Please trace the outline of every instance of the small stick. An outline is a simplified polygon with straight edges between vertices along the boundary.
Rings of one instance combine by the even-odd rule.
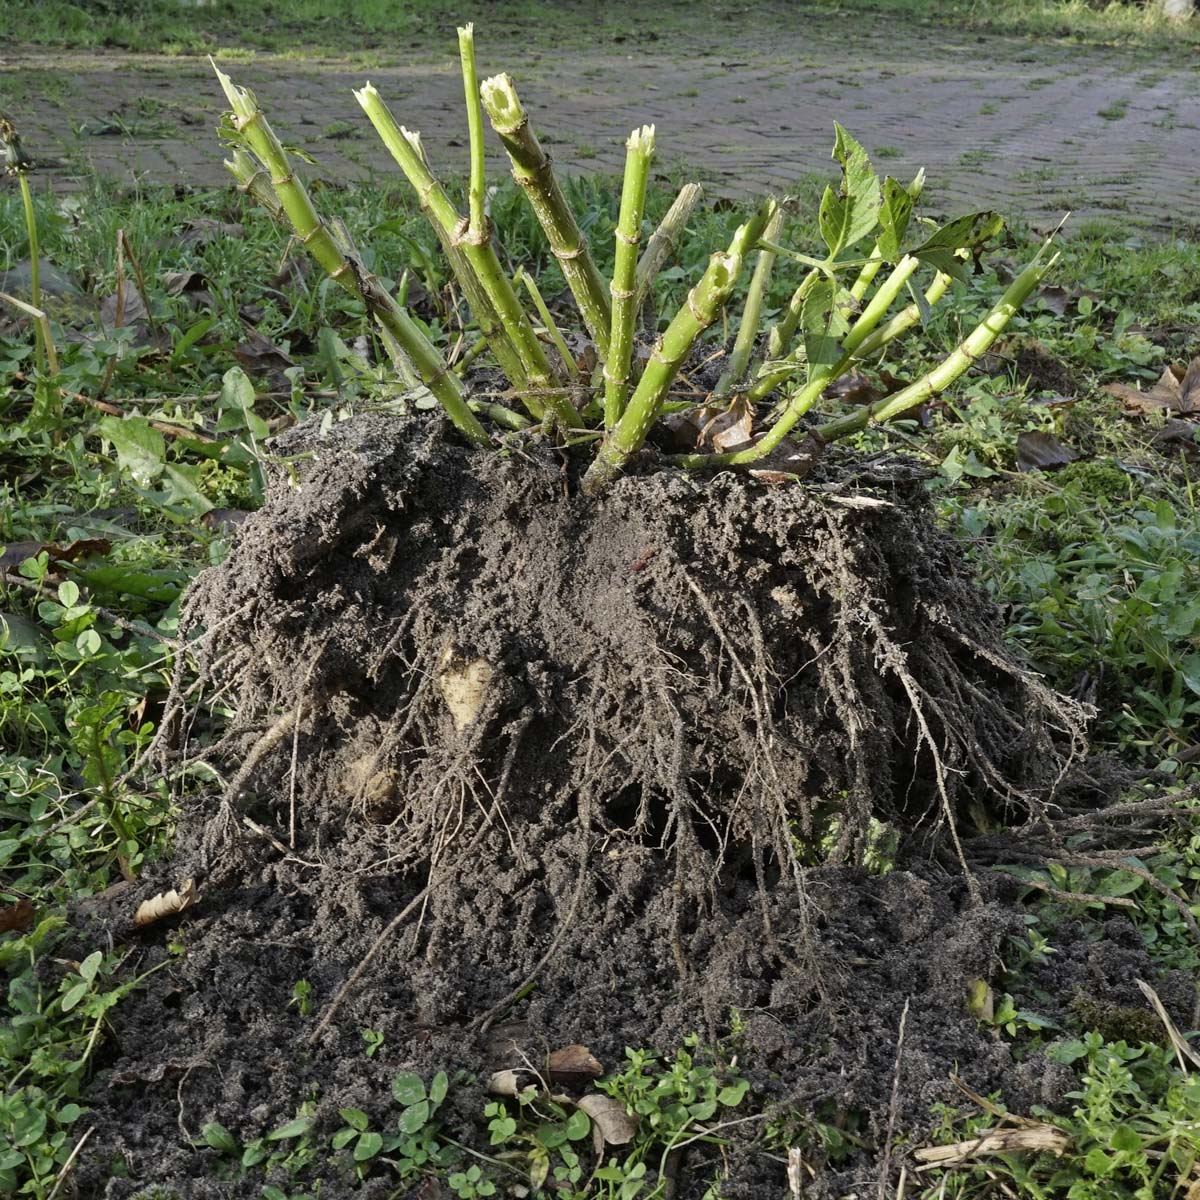
[[[905,1000],[899,1024],[897,1046],[892,1089],[889,1106],[887,1127],[878,1184],[878,1200],[886,1200],[887,1184],[891,1161],[898,1112],[903,1056],[907,1023],[911,997]]]
[[[126,619],[106,608],[97,605],[87,598],[88,605],[95,612],[128,632],[134,633],[149,637],[174,650],[179,648],[177,641],[162,634],[144,622]],[[44,594],[42,587],[38,583],[10,573],[0,573],[0,586],[14,585],[40,595]]]
[[[95,1129],[95,1125],[87,1129],[77,1142],[68,1158],[63,1165],[56,1179],[55,1184],[46,1200],[53,1200],[57,1196],[84,1145]]]
[[[692,212],[703,195],[703,188],[697,183],[688,183],[681,189],[662,221],[650,237],[637,265],[635,304],[640,307],[659,271],[674,252],[679,239]]]

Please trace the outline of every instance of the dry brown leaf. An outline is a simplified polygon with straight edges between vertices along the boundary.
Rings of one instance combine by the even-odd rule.
[[[629,1115],[623,1103],[615,1098],[598,1093],[591,1093],[577,1101],[577,1107],[586,1113],[593,1123],[594,1146],[597,1154],[602,1154],[604,1145],[625,1145],[632,1141],[638,1127],[638,1119]]]
[[[1063,1130],[1046,1124],[1032,1124],[1022,1128],[983,1131],[973,1139],[949,1145],[925,1147],[914,1151],[914,1158],[924,1165],[917,1170],[959,1165],[987,1155],[1017,1152],[1045,1153],[1060,1156],[1072,1149],[1071,1139]]]
[[[836,401],[848,406],[858,406],[871,404],[882,398],[882,394],[863,371],[855,368],[835,380],[822,394],[824,398]]]
[[[14,570],[25,560],[45,551],[52,562],[69,562],[90,556],[107,554],[111,550],[112,542],[106,539],[79,539],[65,546],[52,543],[30,541],[7,543],[0,554],[0,574]]]
[[[515,1097],[535,1080],[532,1072],[525,1069],[506,1069],[493,1072],[488,1081],[487,1090],[492,1094],[511,1098]]]
[[[1025,431],[1018,435],[1016,447],[1017,464],[1020,471],[1049,470],[1064,466],[1078,459],[1077,452],[1061,443],[1051,434],[1038,431]]]
[[[174,889],[161,893],[141,903],[135,914],[134,923],[137,928],[147,926],[167,917],[178,914],[193,905],[198,898],[198,893],[193,879],[187,879],[179,890]]]
[[[199,248],[211,242],[243,239],[245,235],[244,227],[240,224],[225,223],[211,218],[201,217],[186,221],[183,226],[183,231],[178,240],[180,245],[192,245]]]
[[[1106,386],[1103,391],[1120,399],[1133,410],[1145,413],[1152,413],[1164,410],[1185,415],[1200,413],[1200,356],[1196,356],[1186,368],[1174,364],[1167,367],[1154,387],[1146,392],[1121,384],[1111,384]]]
[[[547,1060],[547,1075],[550,1082],[570,1086],[580,1086],[600,1077],[603,1073],[603,1067],[586,1046],[579,1044],[572,1044],[550,1053]]]
[[[31,927],[34,922],[35,911],[32,902],[26,897],[13,904],[0,907],[0,933],[13,932],[23,932]]]

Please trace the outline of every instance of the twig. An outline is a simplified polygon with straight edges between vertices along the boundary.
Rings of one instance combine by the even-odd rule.
[[[1013,876],[1002,867],[996,867],[992,870],[1014,879],[1023,886],[1038,890],[1064,902],[1090,904],[1094,903],[1136,909],[1140,906],[1134,901],[1126,897],[1109,897],[1095,894],[1063,891],[1041,881],[1028,879],[1018,876]]]
[[[219,440],[202,432],[156,419],[149,419],[148,424],[166,436],[186,438],[206,444],[217,444]],[[67,398],[83,404],[106,414],[121,418],[129,416],[126,410],[110,402],[76,392],[64,392]]]
[[[889,1105],[887,1126],[878,1183],[878,1200],[886,1200],[887,1189],[898,1111],[903,1057],[907,1022],[911,997],[905,1000],[899,1024],[896,1055],[891,1096]]]
[[[94,1131],[95,1125],[88,1128],[75,1145],[56,1178],[55,1185],[46,1200],[54,1200],[61,1188],[74,1164],[83,1146]]]

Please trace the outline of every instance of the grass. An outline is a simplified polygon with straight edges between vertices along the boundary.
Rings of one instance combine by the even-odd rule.
[[[175,798],[130,773],[153,731],[173,666],[177,597],[191,575],[226,551],[228,510],[252,508],[261,494],[262,434],[317,413],[329,420],[397,399],[393,385],[359,347],[363,309],[310,275],[279,272],[282,239],[271,221],[222,192],[125,196],[103,188],[59,202],[38,198],[44,255],[81,290],[64,322],[88,336],[60,340],[66,405],[28,387],[34,344],[25,328],[0,328],[0,546],[23,546],[0,585],[0,909],[16,926],[0,940],[1,1024],[0,1188],[47,1196],[84,1126],[83,1093],[112,1009],[138,981],[121,975],[121,955],[94,948],[77,960],[66,956],[64,908],[129,879],[170,849]],[[1100,706],[1099,739],[1131,762],[1160,766],[1189,779],[1185,750],[1200,706],[1200,515],[1190,483],[1195,440],[1161,449],[1161,418],[1131,417],[1099,389],[1107,382],[1149,381],[1189,353],[1189,330],[1200,322],[1200,244],[1181,240],[1142,244],[1117,225],[1092,223],[1066,243],[1056,294],[1015,319],[1006,344],[969,386],[916,422],[861,439],[911,450],[930,465],[938,509],[965,540],[1018,639],[1055,684],[1084,692]],[[1030,890],[1030,940],[1013,949],[1001,1033],[1029,1047],[1061,1034],[1061,1056],[1080,1072],[1079,1096],[1053,1119],[1079,1147],[1067,1162],[1004,1163],[1007,1185],[1020,1197],[1044,1194],[1052,1170],[1082,1197],[1133,1195],[1157,1162],[1145,1152],[1164,1136],[1189,1154],[1195,1087],[1157,1047],[1099,1013],[1077,1013],[1059,1034],[1037,1023],[1036,965],[1064,937],[1104,937],[1096,904],[1062,904]],[[463,1158],[431,1109],[420,1123],[402,1115],[442,1090],[437,1081],[397,1081],[396,1113],[343,1112],[344,1128],[318,1132],[304,1111],[257,1146],[218,1126],[202,1133],[236,1176],[260,1180],[267,1165],[298,1177],[328,1161],[368,1175],[390,1155],[420,1166],[439,1155],[456,1196],[482,1196],[504,1169]],[[382,186],[325,190],[321,201],[371,254],[368,266],[423,299],[413,307],[438,345],[457,341],[437,244],[403,190]],[[634,1185],[690,1127],[670,1099],[683,1091],[714,1110],[754,1104],[721,1047],[693,1047],[664,1058],[643,1049],[601,1086],[608,1095],[664,1114],[614,1168],[613,1188]],[[537,1155],[559,1183],[572,1187],[573,1114],[532,1096],[478,1115],[493,1159],[515,1152],[527,1171]],[[1162,964],[1196,970],[1196,949],[1177,909],[1141,879],[1118,869],[1048,877],[1059,892],[1137,896],[1140,936]],[[507,184],[493,196],[492,213],[515,260],[531,267],[549,297],[564,287],[525,204]],[[146,280],[145,313],[125,329],[99,328],[95,312],[117,287],[116,231],[123,228]],[[677,304],[710,247],[724,244],[743,214],[722,208],[695,216],[686,259],[662,274],[663,303]],[[957,288],[926,330],[935,348],[955,345],[967,320],[1005,286],[994,269]],[[607,273],[619,199],[611,182],[582,179],[568,188]],[[1200,874],[1200,845],[1186,837],[1147,864],[1157,880],[1194,906]],[[1079,462],[1055,473],[1020,473],[1016,441],[1022,432],[1050,433],[1082,453]],[[292,362],[247,375],[232,363],[249,321]],[[0,264],[13,265],[26,254],[18,197],[0,194]],[[960,1108],[943,1113],[946,1140],[960,1139],[994,1118]],[[804,1125],[833,1157],[854,1115]],[[969,1170],[948,1175],[946,1196],[988,1195],[989,1178]],[[1020,368],[1032,346],[1063,368],[1053,386]],[[766,1130],[772,1152],[785,1152],[796,1135],[783,1116]],[[73,398],[103,396],[129,414],[123,421]],[[764,302],[768,321],[787,298],[777,283]],[[1045,403],[1065,378],[1076,394],[1071,403]],[[653,190],[649,218],[660,217],[672,194]],[[59,556],[83,542],[94,554],[65,565]],[[1009,253],[1017,263],[1033,244],[1018,231]]]
[[[40,4],[0,8],[0,41],[90,49],[114,47],[156,53],[208,53],[219,47],[269,51],[294,56],[348,53],[382,63],[397,57],[436,51],[457,22],[484,18],[494,35],[514,34],[523,43],[545,48],[573,43],[584,18],[590,40],[629,43],[688,33],[704,21],[734,19],[742,10],[730,0],[704,0],[705,18],[689,0],[664,0],[651,7],[624,2],[597,7],[584,1],[514,0],[502,6],[475,0],[463,4],[432,0],[397,6],[385,0],[367,0],[333,16],[320,0],[292,0],[271,10],[269,18],[252,0],[218,0],[208,5],[182,6],[171,0],[134,0],[126,5],[99,0],[42,0]],[[1200,21],[1173,28],[1154,16],[1151,7],[1118,2],[1096,5],[1077,0],[870,0],[853,8],[853,14],[884,13],[908,22],[1105,44],[1185,47],[1189,52],[1200,44]],[[794,21],[796,6],[772,0],[755,7],[755,20],[767,27],[774,16]],[[814,14],[843,20],[845,6],[828,0],[805,5]]]

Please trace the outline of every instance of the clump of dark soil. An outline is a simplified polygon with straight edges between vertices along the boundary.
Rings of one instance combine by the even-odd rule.
[[[262,1183],[219,1182],[215,1153],[187,1145],[203,1123],[217,1119],[247,1139],[275,1127],[314,1093],[323,1118],[349,1105],[388,1117],[388,1082],[397,1070],[468,1072],[449,1100],[448,1119],[477,1119],[493,1061],[494,1024],[504,1021],[530,1057],[578,1041],[615,1069],[627,1044],[673,1051],[690,1032],[717,1043],[740,1013],[738,1052],[757,1104],[854,1115],[861,1147],[846,1164],[819,1169],[807,1195],[834,1196],[880,1173],[888,1125],[919,1132],[956,1064],[981,1093],[1004,1087],[1015,1105],[1054,1099],[1043,1064],[1020,1065],[965,1009],[966,982],[994,975],[1001,939],[1021,926],[1002,889],[964,872],[959,831],[1040,815],[1079,748],[1080,714],[1010,656],[956,546],[936,529],[912,470],[833,457],[801,487],[733,473],[702,477],[664,471],[623,479],[597,501],[574,495],[574,463],[533,445],[484,456],[448,442],[439,422],[376,415],[285,437],[267,505],[247,522],[226,563],[201,577],[184,608],[204,687],[169,712],[171,765],[221,782],[182,815],[176,859],[145,892],[194,876],[202,899],[178,923],[187,952],[116,1012],[118,1050],[96,1096],[100,1129],[79,1179],[99,1179],[114,1150],[126,1155],[136,1182],[112,1181],[108,1194],[125,1196],[154,1181],[188,1196],[258,1194]],[[734,1129],[723,1197],[784,1194],[783,1166],[753,1150],[758,1126]],[[882,826],[898,835],[897,869],[881,877],[863,866]],[[700,1196],[718,1163],[698,1154],[681,1176],[678,1197]],[[232,713],[215,744],[204,746],[203,701]],[[892,1107],[900,1011],[911,998],[899,1089]],[[341,1185],[327,1177],[324,1194],[388,1194],[395,1184]],[[297,980],[311,984],[312,1014],[291,1004]],[[384,1033],[384,1049],[366,1059],[362,1030]],[[165,939],[158,927],[139,935],[152,959]]]

